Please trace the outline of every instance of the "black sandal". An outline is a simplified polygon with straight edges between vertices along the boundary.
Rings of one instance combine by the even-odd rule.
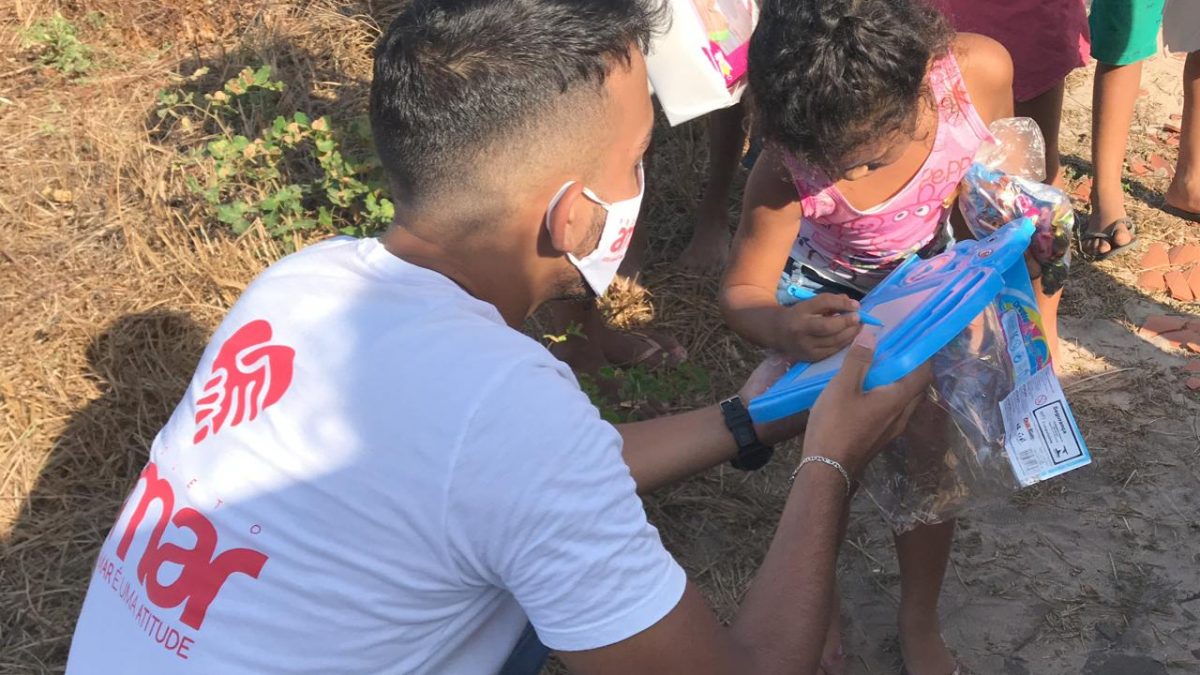
[[[1113,221],[1103,230],[1096,232],[1089,232],[1077,231],[1077,239],[1081,253],[1085,259],[1093,261],[1103,261],[1127,249],[1137,242],[1137,226],[1127,216]],[[1099,240],[1109,243],[1110,249],[1102,253],[1089,253],[1083,247],[1083,242]],[[1130,241],[1123,245],[1117,245],[1116,240],[1116,227],[1124,225],[1130,236]]]

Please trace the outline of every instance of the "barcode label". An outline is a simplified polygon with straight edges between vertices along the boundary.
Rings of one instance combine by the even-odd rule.
[[[1052,368],[1048,365],[1022,383],[1000,403],[1006,432],[1005,446],[1015,474],[1021,486],[1028,486],[1090,463],[1091,459]]]

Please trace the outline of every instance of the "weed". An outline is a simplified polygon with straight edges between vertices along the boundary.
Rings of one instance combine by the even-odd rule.
[[[92,49],[79,39],[77,26],[57,12],[51,18],[35,23],[21,33],[22,48],[26,49],[35,48],[39,49],[39,59],[42,64],[53,68],[68,76],[83,75],[95,66]],[[100,15],[93,13],[88,15],[87,21],[90,25],[97,26],[102,22]]]
[[[193,150],[192,159],[209,169],[187,177],[188,189],[201,197],[211,216],[240,234],[256,226],[290,246],[292,232],[318,229],[361,237],[383,228],[393,219],[393,204],[383,196],[382,171],[370,148],[368,127],[362,118],[337,125],[328,117],[313,118],[299,110],[286,115],[274,114],[278,95],[286,85],[273,79],[269,65],[245,69],[218,89],[197,99],[196,92],[168,91],[159,93],[157,117],[176,122],[186,132],[202,126],[216,137]],[[273,120],[254,131],[238,132],[254,126],[253,121],[274,115]],[[195,81],[205,73],[200,70],[187,79]],[[363,151],[353,154],[348,148],[352,144]]]
[[[688,401],[709,397],[711,380],[709,372],[702,367],[689,363],[685,363],[675,368],[651,370],[641,366],[626,368],[605,367],[595,376],[584,374],[578,376],[580,387],[599,410],[603,419],[614,424],[624,423],[657,416],[665,412],[665,407]],[[615,392],[616,400],[612,400],[611,395],[605,391]]]

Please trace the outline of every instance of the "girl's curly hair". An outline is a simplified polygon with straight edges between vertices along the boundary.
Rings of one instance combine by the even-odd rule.
[[[913,133],[919,104],[929,94],[924,80],[930,61],[948,52],[954,34],[944,16],[920,0],[764,0],[759,23],[749,46],[749,85],[759,123],[766,138],[818,168],[836,176],[838,162],[869,142],[902,132]]]

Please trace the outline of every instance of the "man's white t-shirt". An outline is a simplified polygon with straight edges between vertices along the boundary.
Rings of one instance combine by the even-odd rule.
[[[470,296],[447,278],[394,257],[376,240],[337,239],[310,247],[273,265],[249,287],[216,332],[180,405],[153,442],[150,459],[101,549],[71,647],[68,673],[493,673],[504,662],[528,621],[545,644],[556,650],[589,650],[628,638],[661,620],[681,599],[686,577],[648,521],[621,453],[621,440],[579,389],[571,372],[536,342],[505,325],[495,308]]]

